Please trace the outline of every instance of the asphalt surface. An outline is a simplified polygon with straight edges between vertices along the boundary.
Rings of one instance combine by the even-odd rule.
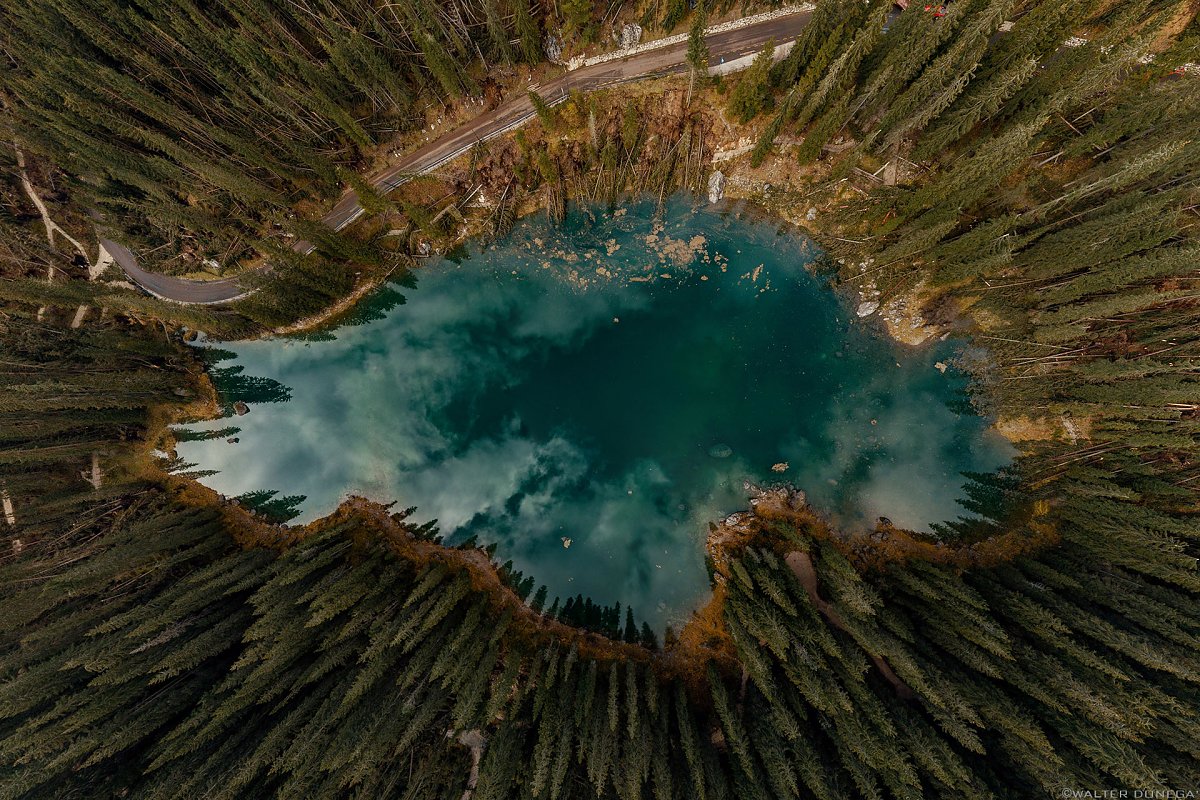
[[[389,191],[419,175],[433,170],[465,153],[478,143],[503,134],[522,125],[536,115],[527,95],[520,95],[477,117],[465,125],[414,151],[396,164],[370,177],[371,184],[383,192]],[[628,82],[686,71],[687,41],[623,58],[577,69],[539,86],[530,86],[549,103],[561,102],[574,90],[587,92]],[[148,272],[140,268],[133,253],[122,245],[102,239],[102,243],[131,280],[156,297],[187,304],[214,304],[233,301],[247,293],[234,278],[211,281],[193,281]],[[779,45],[795,39],[811,19],[812,11],[803,11],[734,29],[706,35],[712,65],[759,52],[772,39]],[[341,230],[364,214],[356,193],[348,192],[319,220],[333,230]],[[313,244],[300,240],[292,248],[301,253],[312,251]]]
[[[247,293],[239,284],[236,278],[232,278],[208,281],[188,280],[145,271],[139,267],[135,256],[127,247],[102,237],[99,242],[109,253],[130,279],[148,293],[158,298],[188,304],[218,304],[232,301],[241,297]]]
[[[394,189],[417,175],[431,171],[466,152],[477,143],[496,137],[523,124],[536,114],[527,94],[506,101],[495,109],[479,116],[466,125],[413,152],[399,163],[371,177],[372,185],[383,191]],[[533,89],[548,102],[561,102],[573,91],[591,91],[628,82],[686,70],[687,41],[679,44],[656,49],[624,58],[578,69]],[[761,51],[769,40],[783,43],[796,38],[811,19],[812,12],[805,11],[706,36],[712,64]],[[321,221],[333,230],[340,230],[357,219],[363,212],[356,195],[352,192],[344,196]],[[301,253],[313,247],[305,242],[297,242],[296,249]]]

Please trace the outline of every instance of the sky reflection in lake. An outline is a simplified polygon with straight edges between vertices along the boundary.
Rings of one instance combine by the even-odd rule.
[[[913,529],[958,516],[963,471],[989,471],[1008,462],[1013,451],[980,418],[962,412],[962,377],[933,367],[954,355],[952,344],[909,351],[895,346],[859,320],[806,269],[816,251],[804,237],[757,217],[699,209],[676,198],[657,222],[649,205],[622,215],[577,213],[557,230],[538,218],[521,223],[507,240],[458,264],[438,259],[420,270],[415,289],[402,289],[406,301],[364,324],[339,327],[323,337],[238,343],[231,346],[243,376],[271,378],[292,390],[289,402],[251,404],[249,415],[190,426],[202,432],[237,425],[237,444],[221,438],[180,443],[179,455],[217,473],[202,480],[227,496],[263,488],[304,495],[299,522],[327,514],[350,492],[418,507],[416,520],[437,519],[450,542],[475,534],[556,593],[630,605],[655,627],[683,619],[708,593],[702,550],[707,521],[745,506],[744,481],[790,481],[843,525],[868,525],[880,514]]]

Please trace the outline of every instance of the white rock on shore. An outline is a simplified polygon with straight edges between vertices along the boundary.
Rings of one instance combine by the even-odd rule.
[[[554,32],[547,32],[543,44],[543,51],[547,59],[551,62],[557,64],[563,64],[562,58],[564,45],[562,37]]]
[[[724,173],[719,170],[715,170],[710,176],[708,183],[708,199],[710,204],[714,204],[723,199],[726,180]]]
[[[878,301],[871,300],[862,302],[858,307],[856,312],[858,317],[863,318],[871,315],[878,311],[880,305]]]

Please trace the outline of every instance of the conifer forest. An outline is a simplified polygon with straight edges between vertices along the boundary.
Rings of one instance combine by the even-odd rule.
[[[939,6],[871,0],[816,0],[791,42],[776,38],[724,73],[705,27],[795,8],[758,0],[8,0],[0,15],[0,798],[403,798],[407,800],[923,800],[927,798],[1200,797],[1200,5],[1194,0],[957,0]],[[478,541],[450,545],[400,497],[355,498],[312,524],[287,526],[288,487],[230,501],[197,482],[204,470],[174,455],[175,424],[213,417],[237,397],[217,395],[195,334],[230,342],[288,330],[385,282],[404,288],[428,251],[451,252],[465,235],[500,241],[523,214],[562,219],[568,207],[705,192],[715,168],[773,184],[754,196],[770,213],[798,215],[827,255],[818,266],[838,288],[884,304],[899,296],[985,353],[971,377],[971,402],[992,417],[1026,425],[1012,469],[969,484],[966,517],[922,534],[881,521],[870,531],[843,531],[805,501],[802,486],[773,486],[710,527],[706,556],[713,596],[683,627],[653,631],[633,609],[553,594]],[[566,73],[569,58],[612,51],[629,24],[647,41],[677,36],[681,63],[671,72],[542,99],[535,88]],[[482,142],[436,173],[380,188],[369,177],[401,156],[513,98],[533,105],[529,123]],[[124,244],[146,271],[176,279],[236,280],[246,291],[228,303],[190,304],[147,293],[101,240]],[[337,231],[318,221],[349,191],[365,213]],[[744,142],[729,162],[713,160],[720,142]]]

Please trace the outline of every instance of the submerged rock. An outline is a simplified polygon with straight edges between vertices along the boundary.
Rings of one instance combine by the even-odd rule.
[[[719,170],[715,170],[710,176],[708,183],[708,199],[710,203],[716,203],[723,199],[726,180],[724,173]]]
[[[731,447],[722,443],[718,443],[709,448],[708,452],[711,457],[721,459],[730,457],[732,455],[733,451]]]

